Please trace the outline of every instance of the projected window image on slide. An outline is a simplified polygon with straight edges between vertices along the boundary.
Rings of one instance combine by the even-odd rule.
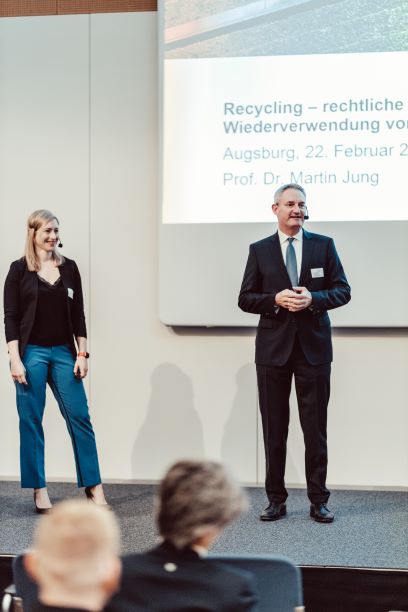
[[[273,192],[285,182],[301,183],[310,192],[314,221],[408,220],[408,207],[398,187],[408,168],[408,82],[404,77],[408,63],[408,42],[403,19],[397,27],[393,18],[402,17],[403,2],[361,2],[356,9],[350,1],[304,2],[189,2],[189,20],[178,23],[177,1],[164,2],[163,193],[162,213],[164,223],[237,223],[270,221],[270,205]],[[353,19],[353,28],[347,26],[351,11]]]

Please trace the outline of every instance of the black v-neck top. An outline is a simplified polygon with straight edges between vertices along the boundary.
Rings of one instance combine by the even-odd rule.
[[[52,284],[38,275],[38,298],[35,318],[33,327],[29,338],[28,343],[43,346],[52,346],[70,343],[70,338],[67,305],[67,292],[61,280],[61,276]]]

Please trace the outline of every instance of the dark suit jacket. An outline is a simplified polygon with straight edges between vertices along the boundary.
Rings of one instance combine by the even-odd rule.
[[[28,612],[90,612],[86,610],[85,609],[61,607],[44,605],[39,602]],[[25,606],[23,610],[26,610]]]
[[[296,313],[291,313],[285,308],[276,308],[275,295],[282,290],[292,287],[283,258],[278,233],[250,245],[250,250],[238,302],[240,308],[244,311],[261,315],[257,332],[255,362],[260,365],[283,365],[288,359],[292,350],[296,334],[309,364],[316,365],[332,362],[331,326],[327,311],[345,304],[350,300],[350,288],[332,239],[328,237],[303,230],[302,262],[299,286],[305,286],[312,295],[312,307]],[[312,278],[312,269],[323,269],[323,276]]]
[[[199,557],[197,553],[190,549],[178,550],[168,543],[164,543],[145,554],[133,554],[123,559],[123,573],[120,591],[107,606],[106,610],[110,612],[238,612],[254,610],[257,599],[254,593],[253,581],[250,574],[228,568],[217,561]]]
[[[6,341],[19,340],[19,347],[20,355],[23,356],[35,319],[38,294],[38,280],[36,271],[30,272],[27,268],[25,257],[11,263],[4,287],[4,316]],[[69,326],[70,347],[74,355],[76,354],[74,336],[86,337],[87,333],[85,321],[81,280],[77,265],[73,260],[66,258],[64,264],[60,266],[61,279],[67,293],[66,302]]]

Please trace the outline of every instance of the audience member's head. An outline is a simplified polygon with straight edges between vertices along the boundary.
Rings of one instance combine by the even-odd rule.
[[[208,548],[225,526],[235,519],[243,511],[247,509],[248,505],[247,496],[238,484],[221,464],[211,461],[184,460],[176,463],[169,469],[159,487],[157,505],[157,521],[160,534],[166,541],[170,542],[177,548],[198,546]]]
[[[72,607],[88,610],[101,610],[107,600],[118,588],[120,577],[120,562],[118,557],[120,545],[119,528],[113,513],[88,502],[70,500],[56,505],[51,512],[40,519],[34,537],[34,549],[26,554],[25,567],[39,585],[39,599],[42,604],[59,607]]]

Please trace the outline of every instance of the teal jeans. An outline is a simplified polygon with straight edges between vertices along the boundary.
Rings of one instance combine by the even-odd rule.
[[[68,345],[46,347],[27,344],[22,361],[26,369],[27,386],[16,382],[16,392],[17,406],[20,422],[20,450],[21,484],[22,488],[41,488],[46,486],[44,463],[44,435],[42,423],[46,397],[46,387],[48,383],[55,397],[71,438],[75,459],[78,487],[91,486],[101,483],[95,437],[90,418],[86,396],[82,380],[74,376],[73,370],[75,361]]]

